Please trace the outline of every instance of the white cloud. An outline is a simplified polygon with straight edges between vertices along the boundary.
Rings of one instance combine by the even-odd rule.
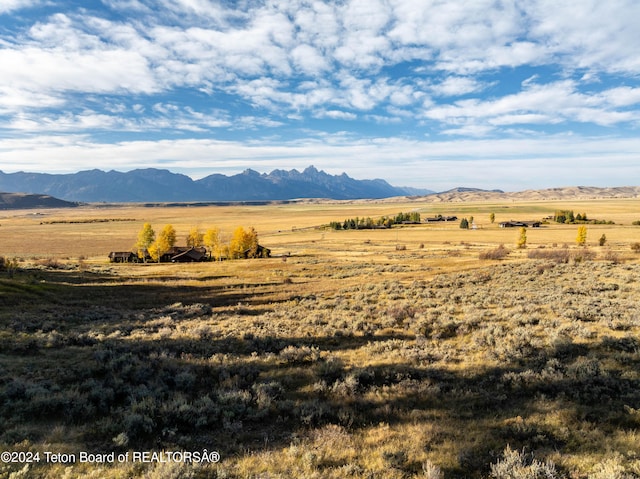
[[[477,79],[466,77],[450,76],[440,83],[432,86],[431,90],[435,93],[442,96],[459,96],[475,92],[482,90],[485,87],[476,80]]]
[[[424,116],[430,119],[456,125],[464,123],[469,127],[473,126],[475,131],[489,131],[488,125],[531,124],[554,124],[570,121],[595,124],[607,126],[640,119],[640,111],[615,111],[616,107],[637,104],[640,100],[639,88],[615,88],[598,93],[588,94],[577,91],[577,84],[569,79],[548,84],[537,84],[530,81],[523,82],[525,89],[518,93],[487,100],[473,99],[463,100],[447,105],[435,105],[426,109]],[[457,129],[459,134],[466,130]]]
[[[396,0],[222,2],[211,0],[102,0],[116,15],[47,2],[54,14],[29,22],[28,17],[0,34],[0,128],[33,134],[109,131],[188,132],[244,129],[283,137],[309,127],[307,118],[332,118],[350,120],[354,131],[365,131],[373,123],[390,125],[410,135],[450,135],[456,142],[403,142],[393,139],[373,145],[347,134],[350,144],[314,144],[325,159],[344,154],[358,172],[358,157],[383,162],[398,157],[405,163],[421,164],[416,153],[435,152],[447,145],[460,153],[464,137],[473,138],[471,153],[496,150],[477,140],[485,135],[505,146],[500,137],[535,135],[583,125],[606,127],[620,138],[635,133],[640,121],[640,89],[636,84],[640,69],[640,37],[637,32],[640,4],[634,0],[558,0],[478,0],[473,2]],[[94,144],[86,137],[70,146],[68,152],[147,151],[149,162],[161,143],[103,145]],[[281,149],[268,148],[268,155],[282,154],[283,162],[322,163],[314,149],[288,145]],[[205,145],[196,143],[162,143],[176,153],[175,166],[192,153],[218,147],[219,143]],[[224,143],[225,148],[242,153],[243,167],[268,146],[248,148],[247,143]],[[43,4],[43,0],[5,0],[0,3],[0,14]],[[183,90],[200,93],[201,105],[182,97]],[[513,148],[542,148],[544,144],[519,142]],[[454,169],[455,164],[447,157],[441,161]],[[524,68],[532,72],[522,82]],[[390,145],[402,145],[406,153]],[[260,130],[284,127],[274,132]]]
[[[640,175],[637,153],[640,149],[640,138],[595,138],[563,135],[521,139],[461,140],[432,142],[390,138],[355,140],[349,135],[335,135],[319,139],[307,139],[286,143],[192,140],[133,141],[111,144],[95,143],[82,136],[44,136],[36,138],[0,140],[0,163],[4,172],[21,171],[73,172],[86,168],[88,157],[95,168],[130,170],[136,168],[157,167],[162,159],[162,167],[188,174],[197,171],[200,176],[216,172],[239,172],[250,166],[263,172],[278,168],[303,168],[311,164],[335,174],[345,171],[351,176],[361,179],[379,177],[398,185],[416,186],[442,190],[461,185],[512,190],[573,184],[609,186],[630,184]],[[216,158],[215,169],[211,164],[211,158]]]
[[[9,86],[0,86],[0,113],[4,110],[7,114],[13,111],[21,111],[24,107],[37,108],[48,108],[63,105],[65,101],[62,97],[55,95]]]
[[[41,0],[2,0],[0,3],[0,14],[7,13],[24,8],[26,8],[37,5],[43,1]]]
[[[66,91],[74,92],[107,93],[122,91],[140,93],[151,93],[158,90],[158,86],[146,58],[139,52],[104,42],[98,33],[88,33],[75,26],[73,21],[68,15],[56,14],[46,23],[38,23],[29,30],[29,39],[21,44],[15,43],[0,49],[0,64],[4,65],[3,73],[0,77],[0,87],[17,85],[26,90],[48,93]]]
[[[341,120],[354,120],[358,117],[354,113],[337,110],[330,110],[326,111],[319,112],[318,116],[322,118],[327,118]]]
[[[595,0],[586,0],[578,2],[567,1],[539,0],[534,2],[527,2],[522,4],[531,25],[529,34],[532,39],[546,46],[555,59],[572,68],[585,68],[613,73],[620,72],[636,74],[640,72],[640,59],[637,54],[640,44],[640,39],[637,34],[637,20],[640,16],[640,4],[634,0],[610,0],[606,2]]]
[[[313,47],[307,44],[302,44],[296,47],[290,52],[294,63],[301,72],[306,75],[318,75],[327,70],[329,66],[324,56]]]

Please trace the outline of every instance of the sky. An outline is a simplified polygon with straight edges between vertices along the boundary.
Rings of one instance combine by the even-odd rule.
[[[615,186],[640,185],[640,3],[636,0],[168,0],[0,0],[0,171],[62,173],[93,169],[127,171],[138,168],[162,168],[200,178],[214,173],[235,174],[249,168],[264,173],[277,169],[303,169],[310,165],[332,174],[346,173],[357,179],[382,178],[397,186],[412,186],[440,191],[459,186],[509,190],[566,186]]]

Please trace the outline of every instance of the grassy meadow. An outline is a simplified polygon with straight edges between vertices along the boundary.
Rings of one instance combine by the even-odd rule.
[[[102,205],[71,210],[0,211],[0,253],[5,267],[0,272],[0,454],[0,478],[372,478],[512,478],[623,479],[640,477],[640,254],[630,247],[640,241],[640,200],[614,200],[429,203],[419,201],[303,202],[290,204],[155,207]],[[171,223],[182,245],[190,229],[216,227],[228,238],[236,226],[255,227],[261,244],[271,249],[272,258],[191,264],[109,264],[108,252],[131,250],[145,221],[158,230]],[[391,229],[334,231],[320,226],[354,217],[377,217],[413,211],[427,218],[438,214],[474,218],[477,230],[461,230],[458,222],[395,226]],[[587,225],[587,246],[576,246],[577,225],[546,224],[527,230],[527,248],[516,248],[520,229],[497,227],[502,220],[541,220],[562,208],[616,224]],[[219,459],[189,461],[185,452],[218,452]],[[180,452],[164,462],[151,453]],[[88,461],[80,460],[82,452],[94,454]]]

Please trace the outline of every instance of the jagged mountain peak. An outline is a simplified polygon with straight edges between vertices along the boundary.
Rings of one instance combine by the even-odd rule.
[[[415,189],[409,193],[407,189],[393,186],[383,180],[354,180],[344,173],[340,175],[331,175],[311,165],[301,172],[297,170],[275,170],[268,174],[249,169],[232,176],[213,174],[195,181],[187,176],[162,169],[151,168],[134,170],[126,172],[91,170],[65,175],[55,175],[23,172],[10,174],[0,173],[0,190],[51,195],[69,201],[94,202],[163,202],[281,200],[300,198],[324,198],[339,199],[382,198],[415,194]]]

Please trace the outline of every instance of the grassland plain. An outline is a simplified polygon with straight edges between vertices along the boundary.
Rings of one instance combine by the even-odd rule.
[[[40,453],[41,462],[0,462],[0,478],[118,477],[337,478],[640,478],[640,260],[629,246],[640,240],[638,200],[432,204],[407,202],[357,202],[173,208],[114,207],[4,212],[0,222],[0,257],[17,259],[18,271],[0,273],[0,452]],[[143,221],[158,228],[171,223],[183,238],[193,226],[216,226],[229,235],[237,225],[256,227],[262,244],[271,248],[274,258],[213,263],[113,265],[106,261],[109,250],[130,250]],[[456,223],[400,226],[387,230],[334,231],[315,227],[343,218],[391,215],[401,211],[474,217],[478,230],[461,230]],[[558,209],[573,209],[616,225],[588,225],[587,248],[575,247],[577,225],[548,225],[527,231],[527,249],[516,249],[518,230],[498,228],[499,221],[541,219]],[[133,461],[133,452],[203,451],[220,453],[219,463]],[[478,259],[502,245],[509,251],[502,261]],[[102,455],[106,462],[79,462],[82,451]],[[126,461],[109,461],[110,453],[130,455]],[[597,246],[602,233],[608,242]]]

